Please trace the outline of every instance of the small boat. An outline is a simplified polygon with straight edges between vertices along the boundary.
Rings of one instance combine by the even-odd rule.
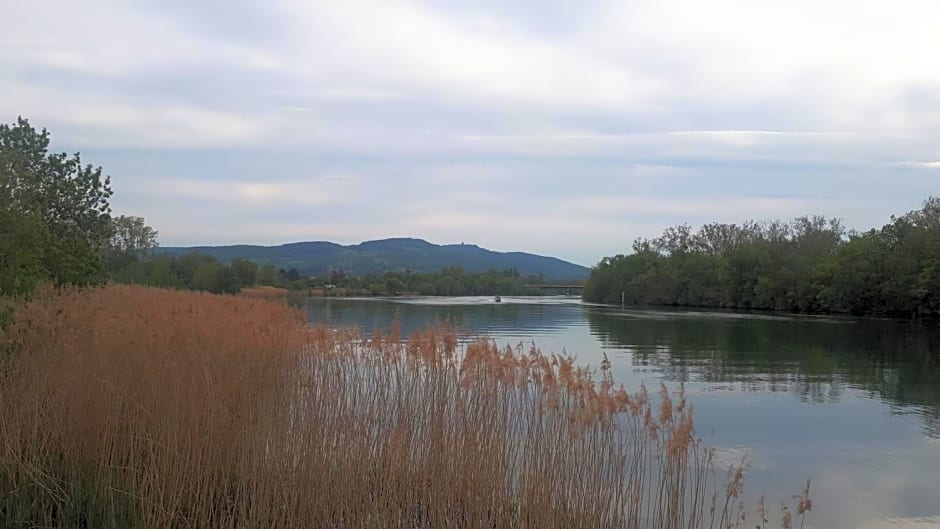
[[[495,303],[499,303],[501,302],[501,298],[498,294],[497,296],[495,296],[494,301]]]

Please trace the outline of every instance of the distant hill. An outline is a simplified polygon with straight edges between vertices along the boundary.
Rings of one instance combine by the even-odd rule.
[[[157,252],[174,255],[195,252],[209,254],[224,262],[239,257],[262,263],[270,262],[279,268],[295,268],[304,275],[321,275],[337,268],[358,275],[410,269],[419,272],[432,272],[451,266],[459,266],[469,273],[483,272],[489,269],[517,269],[522,276],[542,274],[546,279],[557,280],[561,279],[578,280],[586,278],[590,272],[588,268],[556,258],[520,252],[497,252],[469,244],[436,245],[421,239],[407,238],[393,238],[365,242],[347,246],[322,241],[293,243],[275,246],[237,245],[226,246],[162,247]]]

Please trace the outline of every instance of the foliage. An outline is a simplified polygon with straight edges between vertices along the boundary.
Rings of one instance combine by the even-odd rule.
[[[485,340],[459,347],[454,333],[433,328],[402,341],[395,330],[365,339],[352,331],[307,326],[301,312],[264,300],[123,286],[93,289],[44,291],[19,307],[8,335],[26,354],[14,356],[0,377],[0,526],[253,528],[258,527],[396,527],[529,528],[614,527],[711,528],[738,526],[744,466],[730,468],[725,485],[717,477],[709,449],[696,439],[691,412],[683,393],[650,395],[644,387],[632,394],[614,383],[605,360],[599,376],[563,355],[546,355],[535,349],[501,348]],[[812,507],[806,486],[796,510],[798,515]]]
[[[111,219],[110,236],[106,251],[107,268],[112,271],[116,271],[126,267],[131,263],[147,257],[158,245],[157,237],[159,232],[147,225],[142,217],[122,215]]]
[[[0,331],[3,331],[7,325],[11,324],[15,306],[13,300],[0,297]],[[0,343],[0,357],[2,357],[4,353],[3,345]]]
[[[920,209],[895,218],[881,229],[862,233],[847,232],[838,220],[821,217],[800,217],[788,224],[778,221],[761,223],[750,221],[743,224],[709,224],[696,231],[685,225],[668,228],[660,238],[635,241],[632,254],[605,258],[592,271],[583,293],[585,300],[609,303],[626,303],[780,310],[802,312],[831,312],[861,314],[940,316],[940,198],[932,197]]]
[[[460,267],[449,267],[440,271],[424,273],[410,271],[379,274],[368,274],[364,276],[335,275],[332,279],[334,285],[347,291],[376,295],[393,295],[408,294],[448,296],[538,295],[543,291],[531,286],[545,281],[539,276],[521,277],[516,269],[498,270],[489,270],[482,273],[468,274]],[[325,286],[327,279],[319,279],[312,282],[312,286],[321,288]]]
[[[278,275],[273,264],[271,263],[265,263],[257,273],[257,281],[259,285],[270,286],[274,286],[278,284]]]
[[[236,258],[231,262],[230,266],[240,286],[248,286],[256,284],[258,276],[258,268],[256,263],[244,259]]]
[[[19,118],[15,124],[0,124],[0,294],[14,294],[30,292],[39,282],[52,281],[58,284],[86,284],[102,281],[106,277],[101,252],[107,243],[110,232],[110,212],[109,199],[112,193],[109,178],[102,175],[102,169],[82,164],[79,154],[49,153],[50,136],[45,129],[38,131],[24,118]]]
[[[119,283],[198,290],[216,293],[237,293],[244,287],[249,287],[255,284],[257,276],[257,268],[255,264],[247,261],[237,260],[230,265],[224,265],[211,256],[194,253],[178,257],[158,255],[146,260],[134,260],[113,274],[113,280]]]
[[[48,239],[47,228],[39,215],[30,212],[14,210],[12,202],[3,201],[0,205],[0,294],[15,295],[31,292],[37,285],[48,277],[45,260],[45,245]]]

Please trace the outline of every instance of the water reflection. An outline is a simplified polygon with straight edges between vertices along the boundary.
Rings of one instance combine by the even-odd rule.
[[[898,413],[913,413],[923,417],[926,431],[933,436],[940,436],[940,329],[934,324],[877,320],[832,318],[747,316],[719,313],[621,310],[594,306],[585,312],[592,332],[606,347],[628,351],[635,365],[655,366],[667,380],[679,382],[699,381],[714,384],[728,384],[745,391],[792,392],[806,402],[821,403],[838,401],[848,388],[857,389],[869,397],[885,401]]]
[[[311,321],[315,322],[358,326],[367,332],[375,328],[388,329],[393,321],[398,320],[403,336],[436,323],[449,323],[467,335],[483,333],[494,336],[517,336],[523,338],[557,334],[572,326],[584,324],[584,315],[580,305],[573,302],[572,298],[502,298],[501,303],[495,303],[491,297],[463,297],[459,298],[422,298],[312,299],[309,308]]]
[[[848,387],[893,405],[898,413],[923,414],[931,430],[937,433],[940,420],[940,325],[869,319],[803,317],[717,312],[624,309],[579,303],[569,298],[506,298],[498,305],[489,297],[461,298],[327,299],[311,300],[310,317],[315,322],[357,326],[367,331],[377,328],[387,329],[397,319],[405,336],[432,323],[448,322],[469,335],[485,334],[504,339],[537,340],[539,345],[583,352],[598,347],[618,354],[633,366],[652,368],[665,380],[675,382],[704,382],[719,390],[722,385],[745,391],[790,392],[811,403],[838,402]],[[577,332],[586,326],[594,343],[588,343]]]

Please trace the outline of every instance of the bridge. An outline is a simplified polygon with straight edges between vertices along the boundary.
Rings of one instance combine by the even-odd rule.
[[[527,284],[523,286],[544,290],[561,291],[566,295],[570,295],[574,292],[580,293],[583,289],[583,284],[551,284],[547,283],[545,284]]]

